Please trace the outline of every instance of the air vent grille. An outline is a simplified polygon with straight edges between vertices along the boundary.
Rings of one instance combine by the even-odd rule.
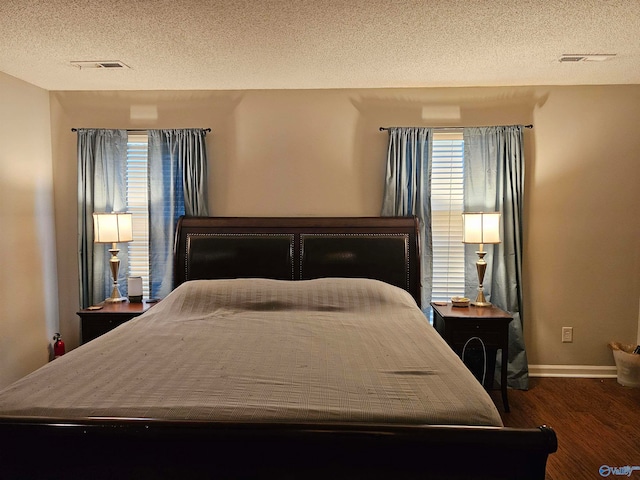
[[[116,60],[117,61],[71,61],[70,64],[81,69],[129,69],[130,67],[124,63]]]
[[[563,62],[599,62],[607,60],[614,58],[617,54],[563,54],[558,61]]]

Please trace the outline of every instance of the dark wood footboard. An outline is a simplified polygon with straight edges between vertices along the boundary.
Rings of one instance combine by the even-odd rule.
[[[44,419],[19,420],[0,419],[0,435],[4,445],[0,453],[3,478],[102,478],[134,479],[157,478],[285,478],[324,479],[328,478],[405,479],[544,479],[547,456],[557,449],[556,435],[552,429],[544,426],[534,429],[450,426],[309,425],[187,423],[148,420],[88,419],[75,422],[48,421]]]

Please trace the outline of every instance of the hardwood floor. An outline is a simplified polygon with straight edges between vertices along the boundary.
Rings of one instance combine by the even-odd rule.
[[[510,413],[504,412],[499,391],[492,391],[491,395],[499,409],[505,426],[516,427],[533,427],[545,424],[555,429],[558,439],[558,451],[550,456],[547,465],[547,480],[601,479],[600,469],[603,465],[613,467],[640,467],[640,388],[623,387],[614,379],[554,378],[531,378],[529,391],[509,390]],[[640,480],[640,469],[630,471],[628,476],[622,472],[610,472],[608,478],[628,478]]]

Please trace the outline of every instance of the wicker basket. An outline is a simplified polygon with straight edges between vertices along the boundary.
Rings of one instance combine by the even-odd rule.
[[[617,343],[612,345],[611,345],[617,369],[617,382],[623,386],[640,388],[640,354],[630,353],[633,351],[633,347]]]

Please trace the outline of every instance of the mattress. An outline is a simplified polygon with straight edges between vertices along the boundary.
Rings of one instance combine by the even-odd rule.
[[[197,280],[184,283],[146,313],[55,360],[0,392],[0,416],[36,416],[54,418],[116,417],[215,422],[280,423],[348,423],[418,425],[503,425],[491,398],[467,368],[431,326],[408,292],[378,280],[328,278],[299,281],[257,279]]]

